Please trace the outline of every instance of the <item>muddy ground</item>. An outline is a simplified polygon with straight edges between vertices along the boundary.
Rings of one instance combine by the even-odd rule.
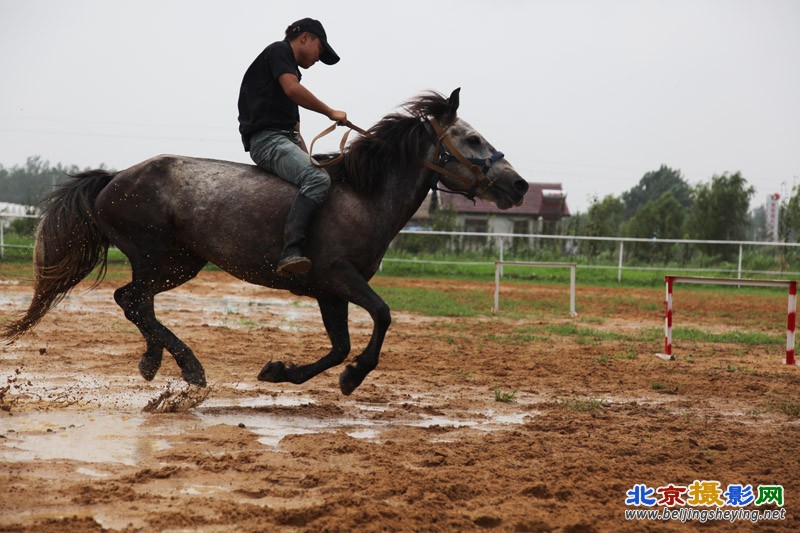
[[[243,283],[219,272],[203,271],[197,280],[157,298],[158,317],[192,347],[205,367],[211,390],[201,403],[203,391],[183,387],[175,362],[168,356],[154,382],[144,382],[136,368],[145,343],[113,302],[112,293],[122,282],[106,281],[93,291],[76,290],[33,331],[0,353],[0,531],[380,531],[627,531],[688,529],[678,522],[625,521],[626,493],[635,486],[689,485],[695,480],[784,486],[786,519],[759,523],[710,521],[702,529],[797,530],[800,488],[800,368],[783,366],[787,297],[780,291],[755,295],[675,287],[675,326],[692,328],[675,339],[676,361],[663,361],[652,354],[663,349],[663,290],[578,287],[578,317],[567,316],[567,287],[506,283],[502,298],[514,311],[468,317],[433,317],[395,310],[379,367],[351,397],[339,393],[336,368],[301,386],[260,383],[255,377],[269,359],[307,363],[325,354],[329,345],[314,301]],[[376,290],[406,287],[485,297],[487,312],[492,304],[492,283],[376,278]],[[0,270],[0,321],[24,309],[31,296],[31,284]],[[367,314],[351,309],[353,356],[365,347],[372,326]]]

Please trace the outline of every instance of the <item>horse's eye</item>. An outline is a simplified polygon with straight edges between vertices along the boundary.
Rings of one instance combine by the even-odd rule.
[[[481,142],[480,138],[476,135],[469,135],[466,140],[469,145],[474,146],[478,146],[482,143]]]

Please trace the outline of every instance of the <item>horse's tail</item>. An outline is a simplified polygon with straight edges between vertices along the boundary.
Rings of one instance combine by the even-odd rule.
[[[81,281],[99,265],[97,284],[101,281],[106,271],[109,242],[96,222],[94,206],[98,194],[113,179],[113,174],[103,170],[92,170],[75,175],[47,196],[43,215],[37,227],[34,254],[34,296],[24,316],[3,326],[1,335],[11,342],[36,325],[51,308],[59,302]]]

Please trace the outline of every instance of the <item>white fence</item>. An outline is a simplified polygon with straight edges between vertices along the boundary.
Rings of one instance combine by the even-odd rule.
[[[563,241],[567,244],[585,241],[589,241],[618,244],[616,264],[612,265],[576,264],[580,269],[601,269],[617,271],[617,280],[622,281],[623,270],[656,271],[669,270],[676,273],[711,272],[732,275],[742,279],[743,274],[752,275],[787,276],[800,277],[800,272],[776,270],[744,270],[742,264],[745,247],[766,247],[776,249],[796,249],[800,247],[800,243],[747,241],[695,240],[631,238],[617,237],[601,237],[531,234],[463,232],[450,232],[427,230],[401,230],[400,235],[433,236],[445,236],[451,238],[479,238],[493,243],[498,256],[493,261],[442,261],[384,258],[383,262],[400,262],[426,264],[483,265],[492,265],[496,261],[506,261],[508,242],[514,239]],[[692,245],[704,244],[738,246],[738,269],[702,268],[676,268],[672,266],[646,266],[625,264],[625,245],[634,243],[647,243],[653,245],[671,244]],[[7,248],[34,248],[29,245],[9,244],[5,242],[3,224],[0,223],[0,259],[4,259]],[[0,222],[5,218],[37,218],[37,215],[12,215],[0,213]]]
[[[6,248],[34,249],[32,245],[27,245],[9,244],[5,242],[5,227],[6,223],[5,219],[10,219],[31,218],[38,219],[39,215],[18,214],[0,213],[0,260],[4,259],[5,257]]]
[[[576,269],[577,265],[574,263],[533,262],[496,261],[495,264],[495,284],[493,313],[498,313],[500,306],[500,283],[501,273],[504,265],[511,266],[520,266],[566,268],[570,268],[570,310],[569,314],[573,317],[577,316],[576,307]]]
[[[618,244],[615,265],[576,264],[580,269],[601,269],[617,271],[617,280],[621,282],[623,270],[648,271],[666,271],[682,273],[699,272],[708,272],[729,274],[741,279],[743,275],[800,276],[800,272],[777,270],[746,270],[742,268],[745,247],[763,247],[777,249],[800,249],[800,243],[752,241],[701,240],[679,239],[655,239],[616,237],[600,237],[534,234],[460,232],[451,232],[427,230],[401,230],[400,235],[420,235],[458,237],[482,238],[489,242],[494,242],[494,247],[497,252],[497,261],[504,261],[507,254],[507,242],[513,239],[564,241],[566,243],[573,243],[583,241],[591,241]],[[709,244],[713,245],[738,246],[738,269],[708,268],[676,268],[672,266],[655,266],[625,265],[625,245],[631,243],[645,243],[653,245],[671,244],[688,245],[700,245]],[[397,262],[431,264],[490,265],[495,261],[436,261],[384,258],[383,262]],[[568,259],[570,254],[565,254],[563,258]]]

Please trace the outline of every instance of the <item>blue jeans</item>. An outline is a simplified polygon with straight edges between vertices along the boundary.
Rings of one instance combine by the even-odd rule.
[[[266,130],[253,134],[250,140],[250,156],[257,166],[276,175],[298,186],[301,194],[314,201],[317,205],[321,205],[327,197],[331,182],[330,175],[323,169],[317,168],[310,162],[309,154],[302,150],[299,139],[299,135],[291,131],[281,130]]]

